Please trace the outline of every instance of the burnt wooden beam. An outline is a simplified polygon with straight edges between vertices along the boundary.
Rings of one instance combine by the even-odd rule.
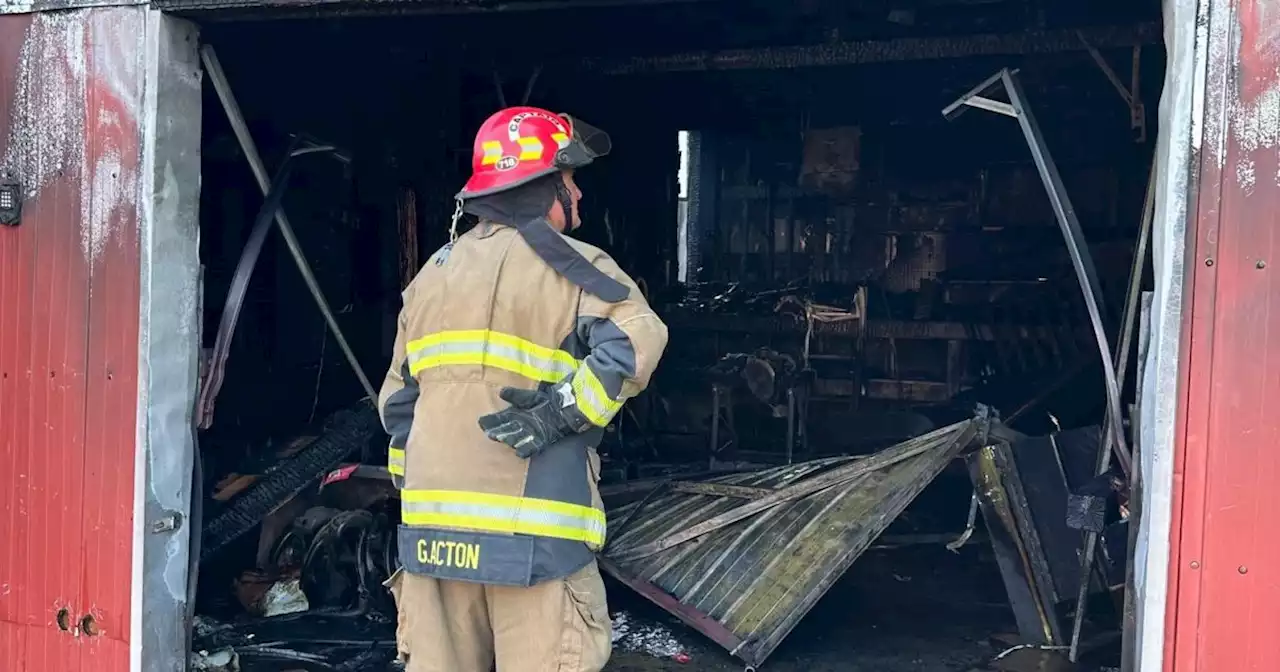
[[[742,486],[719,483],[679,481],[669,484],[673,491],[686,493],[751,500],[758,499],[773,493],[774,489],[748,486]]]
[[[984,341],[989,342],[1007,340],[1049,340],[1065,336],[1063,328],[1041,325],[970,323],[944,321],[870,319],[866,322],[865,331],[860,331],[856,320],[832,323],[815,322],[813,331],[815,335],[856,337],[860,335],[874,339]],[[674,331],[741,333],[804,333],[807,325],[801,320],[782,317],[722,313],[700,314],[673,312],[663,317],[668,327]]]
[[[246,12],[254,19],[286,19],[322,16],[459,15],[634,7],[702,3],[710,0],[420,0],[366,2],[359,0],[309,0],[303,3],[292,0],[156,0],[151,4],[156,8],[174,12],[218,12],[201,19],[215,18],[221,20],[243,19]],[[46,0],[49,7],[67,4],[67,0]]]
[[[1157,21],[1132,25],[1105,26],[1082,29],[1038,30],[1010,33],[837,42],[825,44],[702,51],[653,56],[588,58],[578,63],[582,70],[607,75],[624,75],[669,72],[688,72],[722,70],[785,69],[960,58],[983,56],[1006,56],[1086,51],[1086,42],[1098,49],[1162,43],[1162,28]]]
[[[923,402],[946,402],[952,397],[950,386],[945,382],[918,380],[870,379],[866,383],[866,397],[874,399],[901,400]]]

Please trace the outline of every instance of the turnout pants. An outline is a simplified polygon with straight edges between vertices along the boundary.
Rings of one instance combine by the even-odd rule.
[[[527,587],[513,587],[437,579],[400,571],[388,581],[398,609],[397,645],[401,658],[407,661],[407,672],[488,672],[496,666],[497,672],[600,672],[611,654],[611,623],[607,609],[604,586],[595,561],[566,578]]]

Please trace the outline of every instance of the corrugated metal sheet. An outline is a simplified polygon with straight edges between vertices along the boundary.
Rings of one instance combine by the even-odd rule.
[[[21,225],[0,230],[0,475],[0,645],[4,670],[127,670],[129,661],[131,551],[133,540],[133,486],[136,422],[139,290],[137,223],[140,158],[138,112],[142,102],[140,59],[144,11],[132,8],[0,16],[0,172],[22,183],[25,201]]]
[[[755,472],[720,476],[707,482],[721,494],[689,492],[702,486],[666,485],[644,500],[614,509],[609,515],[614,537],[603,555],[602,568],[753,666],[760,665],[839,577],[916,496],[979,432],[981,421],[973,420],[947,426],[867,457],[827,459]],[[786,492],[817,491],[766,506]],[[710,531],[709,526],[735,518],[739,520]]]
[[[1197,62],[1206,67],[1193,95],[1203,96],[1203,125],[1193,121],[1193,161],[1188,188],[1193,217],[1188,226],[1187,281],[1180,369],[1186,377],[1178,398],[1170,576],[1164,669],[1171,672],[1280,670],[1280,536],[1276,536],[1276,511],[1280,506],[1280,375],[1280,239],[1277,235],[1280,190],[1280,7],[1275,2],[1215,0],[1199,3],[1195,50]],[[1186,167],[1173,164],[1168,170],[1179,176]]]

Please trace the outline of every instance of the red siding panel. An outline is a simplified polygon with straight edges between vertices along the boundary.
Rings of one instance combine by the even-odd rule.
[[[91,194],[89,263],[92,271],[89,292],[87,385],[89,441],[84,466],[86,544],[82,546],[79,565],[83,570],[83,594],[89,598],[84,613],[92,616],[101,634],[86,639],[84,670],[91,670],[104,658],[127,665],[130,616],[130,584],[133,531],[133,476],[138,390],[140,260],[137,199],[140,172],[139,113],[142,103],[143,12],[118,10],[92,23],[86,63],[89,76],[88,98],[99,112],[88,124],[93,173],[87,194]]]
[[[0,17],[0,169],[14,172],[27,194],[21,226],[0,232],[0,540],[0,670],[118,671],[128,670],[134,457],[136,443],[139,289],[138,206],[143,14],[137,7]],[[94,618],[92,633],[80,627],[86,615]],[[57,614],[66,611],[62,629]]]
[[[30,381],[27,373],[30,348],[30,329],[13,326],[31,323],[31,271],[35,256],[34,239],[30,229],[0,231],[0,471],[7,487],[0,491],[0,537],[6,541],[0,545],[0,649],[23,669],[26,665],[26,596],[33,588],[24,581],[20,567],[26,563],[24,547],[29,535],[25,520],[31,491],[25,485],[28,451],[19,449],[19,442],[25,443],[26,426],[30,413]],[[19,77],[18,64],[23,40],[31,21],[29,16],[0,17],[0,130],[8,131],[12,123]],[[9,156],[9,132],[0,132],[0,157]]]
[[[1174,672],[1276,672],[1280,665],[1280,536],[1276,535],[1280,493],[1280,271],[1280,3],[1261,0],[1207,1],[1208,12],[1204,129],[1198,168],[1198,200],[1188,263],[1189,318],[1184,333],[1183,369],[1187,376],[1179,417],[1183,424],[1175,460],[1175,495],[1165,669]]]

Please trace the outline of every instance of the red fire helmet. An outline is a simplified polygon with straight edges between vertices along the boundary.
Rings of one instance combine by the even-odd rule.
[[[503,109],[493,114],[484,122],[477,133],[473,148],[472,175],[455,198],[462,200],[501,192],[564,169],[575,169],[591,163],[594,159],[609,154],[612,142],[607,134],[579,120],[535,107],[519,106]]]

